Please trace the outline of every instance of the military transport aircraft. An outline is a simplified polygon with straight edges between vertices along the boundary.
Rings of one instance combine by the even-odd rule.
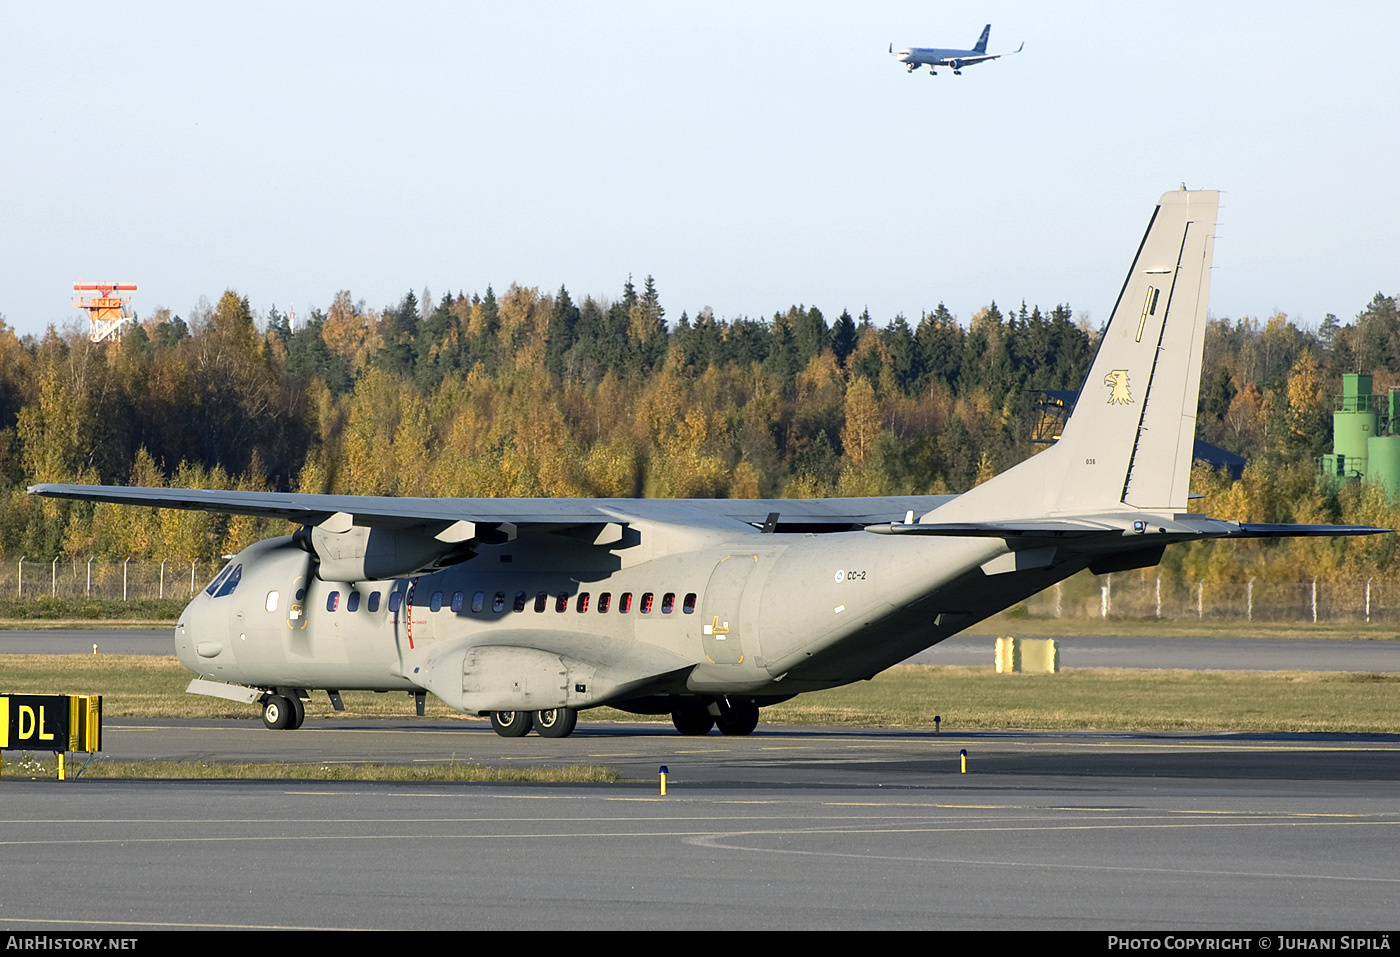
[[[1213,519],[1186,510],[1218,193],[1182,190],[1165,193],[1152,215],[1075,408],[1055,445],[962,495],[795,500],[429,499],[39,484],[30,492],[51,497],[284,518],[300,526],[293,534],[256,543],[235,556],[183,613],[174,632],[177,655],[198,677],[187,690],[259,704],[270,728],[296,728],[310,690],[324,689],[337,709],[344,690],[405,691],[415,696],[420,715],[426,691],[462,712],[488,715],[499,734],[561,737],[573,731],[580,710],[606,705],[641,714],[669,714],[681,734],[749,734],[766,704],[864,679],[1085,568],[1100,573],[1157,565],[1168,544],[1212,538],[1363,534],[1385,530],[1370,527],[1257,525]]]
[[[1006,54],[987,55],[986,51],[991,24],[987,24],[974,47],[970,50],[934,48],[907,48],[896,52],[890,44],[889,52],[901,62],[906,64],[908,72],[912,73],[921,66],[928,65],[930,75],[936,75],[936,66],[949,66],[955,75],[960,75],[963,67],[996,59],[1002,56],[1018,53],[1024,48],[1024,41],[1016,50]]]

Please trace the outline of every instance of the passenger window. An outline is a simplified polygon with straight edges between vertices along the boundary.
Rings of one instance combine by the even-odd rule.
[[[357,612],[361,597],[359,591],[352,591],[347,597],[347,601],[346,608],[347,612]]]
[[[441,610],[443,603],[443,593],[439,590],[432,593],[430,600],[430,611],[437,612]]]
[[[269,612],[275,612],[277,607],[279,595],[278,591],[275,590],[268,593],[266,601],[266,610]]]
[[[380,592],[376,591],[370,594],[367,603],[367,610],[372,613],[379,611],[380,601]]]
[[[536,595],[534,603],[534,609],[537,613],[544,612],[548,603],[548,593],[541,592]]]
[[[697,599],[696,593],[687,593],[684,599],[683,608],[683,614],[693,614],[695,610]]]
[[[566,592],[562,592],[557,595],[555,610],[560,613],[567,611],[570,595]]]
[[[471,604],[471,611],[474,613],[479,613],[484,609],[485,597],[484,592],[476,592],[473,596]],[[454,603],[460,608],[460,602],[454,599]]]
[[[654,594],[649,592],[643,594],[641,598],[639,610],[641,614],[648,614],[652,611]]]
[[[619,613],[625,614],[630,612],[632,604],[632,593],[623,593],[619,600]]]
[[[590,594],[586,592],[579,593],[576,609],[578,613],[585,613],[588,609]]]
[[[604,613],[608,612],[611,602],[611,593],[606,592],[599,595],[598,612],[600,613]]]
[[[392,591],[389,595],[388,610],[393,613],[397,613],[401,607],[403,594],[397,591]]]
[[[494,597],[492,607],[492,611],[496,613],[500,613],[504,611],[505,605],[505,594],[502,592],[497,592]]]
[[[339,591],[331,591],[328,596],[326,606],[326,610],[329,612],[335,612],[338,607],[340,594]]]
[[[674,593],[666,593],[663,597],[661,610],[663,614],[671,614],[674,609],[674,603],[675,597]]]
[[[518,612],[524,612],[527,601],[527,594],[522,591],[516,594],[513,603],[513,611]]]

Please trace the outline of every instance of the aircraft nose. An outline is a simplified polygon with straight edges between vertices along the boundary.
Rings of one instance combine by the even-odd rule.
[[[209,608],[210,599],[201,592],[181,613],[175,630],[174,641],[177,656],[186,667],[197,673],[206,673],[214,659],[230,655],[227,619],[216,609]]]

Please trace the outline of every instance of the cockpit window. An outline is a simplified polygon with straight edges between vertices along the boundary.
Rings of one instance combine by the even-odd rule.
[[[225,567],[206,588],[206,594],[213,596],[225,580],[229,575],[233,567],[232,562]]]
[[[242,564],[234,565],[230,564],[206,589],[207,594],[214,598],[223,597],[230,594],[235,590],[241,579]]]

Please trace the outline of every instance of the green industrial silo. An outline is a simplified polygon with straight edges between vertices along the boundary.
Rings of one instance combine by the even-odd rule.
[[[1395,499],[1400,493],[1400,435],[1374,436],[1368,442],[1367,479],[1382,485],[1388,498]]]
[[[1378,416],[1372,398],[1372,376],[1368,374],[1344,374],[1342,403],[1340,409],[1334,412],[1334,454],[1339,460],[1334,472],[1349,477],[1362,477],[1368,474],[1367,468],[1370,440],[1376,437]]]
[[[1400,435],[1394,434],[1400,426],[1400,393],[1392,389],[1388,394],[1388,412],[1385,430],[1388,434],[1374,436],[1368,440],[1367,478],[1378,483],[1384,488],[1387,497],[1393,499],[1400,495]]]

